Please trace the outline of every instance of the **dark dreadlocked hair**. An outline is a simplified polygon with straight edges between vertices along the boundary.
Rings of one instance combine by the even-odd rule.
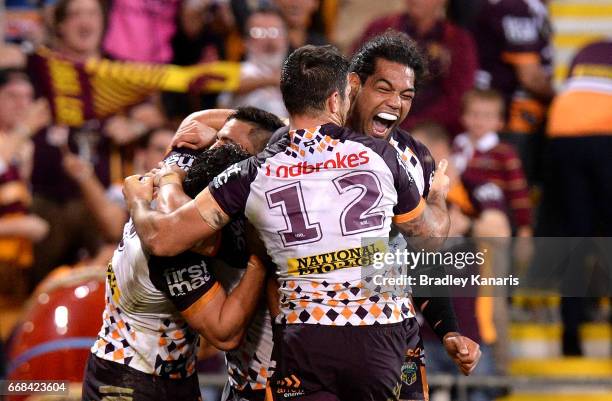
[[[188,172],[183,183],[184,192],[190,197],[195,198],[213,179],[213,178],[221,173],[232,164],[239,162],[252,156],[240,146],[233,143],[229,143],[223,145],[208,149],[199,154],[196,158],[191,168]]]

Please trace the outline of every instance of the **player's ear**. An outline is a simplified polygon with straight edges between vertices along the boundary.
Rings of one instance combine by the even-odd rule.
[[[362,83],[358,74],[354,72],[350,72],[348,76],[348,80],[349,84],[351,87],[351,93],[356,93],[360,88]]]
[[[341,109],[341,104],[342,106],[340,95],[338,91],[334,91],[327,99],[326,104],[327,102],[327,108],[331,115],[332,114],[337,114]]]

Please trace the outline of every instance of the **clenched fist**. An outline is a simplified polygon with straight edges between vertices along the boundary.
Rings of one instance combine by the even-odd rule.
[[[153,177],[147,175],[143,176],[137,175],[128,176],[124,181],[123,190],[124,197],[130,209],[132,203],[138,200],[144,200],[150,202],[153,197]]]
[[[469,375],[476,367],[481,356],[480,348],[478,344],[469,338],[461,335],[455,332],[451,332],[446,334],[443,339],[443,345],[449,355],[464,375]]]

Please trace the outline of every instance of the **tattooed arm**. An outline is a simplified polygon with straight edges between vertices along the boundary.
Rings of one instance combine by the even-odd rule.
[[[450,226],[450,222],[449,215],[446,204],[446,196],[448,192],[449,184],[449,179],[445,173],[447,165],[447,160],[442,160],[434,175],[433,179],[423,212],[417,217],[403,223],[396,223],[397,228],[403,233],[409,243],[417,249],[427,249],[432,250],[439,249],[447,238]]]
[[[150,204],[153,190],[153,179],[149,177],[132,176],[127,178],[124,183],[124,193],[129,211],[143,245],[151,254],[159,256],[173,256],[191,248],[202,240],[211,237],[229,222],[229,216],[225,214],[207,189],[201,192],[197,197],[170,213],[166,214],[152,209]]]

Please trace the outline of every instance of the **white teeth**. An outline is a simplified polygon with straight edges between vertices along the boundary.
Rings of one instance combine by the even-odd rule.
[[[382,119],[390,121],[395,121],[399,118],[396,116],[388,113],[382,112],[376,115],[380,118]]]

